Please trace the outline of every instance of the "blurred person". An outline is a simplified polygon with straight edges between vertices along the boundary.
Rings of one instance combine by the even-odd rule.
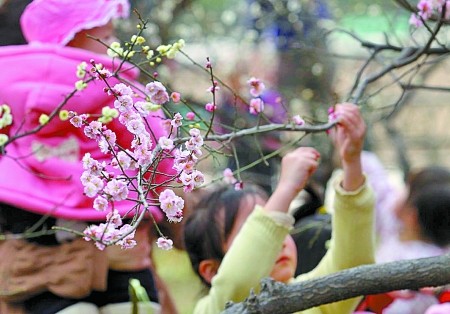
[[[86,138],[82,131],[55,117],[39,131],[17,139],[7,146],[5,155],[0,156],[0,203],[1,231],[6,234],[6,240],[0,242],[0,277],[0,312],[45,314],[62,313],[98,313],[100,307],[103,313],[124,313],[124,308],[131,312],[128,290],[129,279],[134,278],[139,280],[152,301],[152,308],[159,310],[158,297],[151,269],[149,236],[150,222],[142,222],[136,232],[137,246],[129,251],[116,246],[100,251],[92,244],[69,233],[48,231],[55,225],[82,231],[90,224],[105,221],[107,213],[94,210],[92,200],[84,195],[80,177],[83,170],[81,159],[87,152],[101,161],[103,157],[96,142]],[[129,4],[127,0],[34,0],[25,8],[20,20],[22,31],[28,45],[1,47],[0,52],[0,82],[9,88],[0,89],[0,103],[9,105],[14,121],[12,125],[2,131],[12,136],[38,128],[41,114],[50,114],[75,87],[77,66],[92,59],[111,71],[118,66],[106,54],[106,46],[94,40],[86,38],[88,34],[106,43],[114,39],[112,20],[129,16]],[[100,114],[104,106],[112,105],[114,98],[104,92],[104,84],[94,82],[67,101],[63,108],[81,113]],[[153,143],[166,133],[160,125],[164,116],[160,110],[147,119],[152,128]],[[107,127],[121,136],[117,141],[128,146],[132,137],[118,121],[113,120]],[[126,65],[120,75],[135,86],[139,86],[137,70]],[[156,180],[166,181],[171,168],[171,162],[162,162]],[[133,205],[129,201],[115,203],[115,207],[123,217]],[[150,209],[157,220],[162,217],[158,208],[154,206]],[[15,235],[34,233],[38,236],[21,239]],[[114,79],[109,83],[119,83]]]
[[[399,228],[382,239],[377,248],[376,255],[377,263],[431,257],[450,253],[450,172],[447,168],[439,166],[429,166],[409,174],[404,192],[397,195],[397,204],[393,207],[392,211],[399,220]],[[432,305],[441,302],[438,291],[433,289],[421,289],[418,291],[404,290],[392,292],[368,298],[363,306],[365,309],[372,310],[376,313],[391,314],[401,313],[422,314]]]

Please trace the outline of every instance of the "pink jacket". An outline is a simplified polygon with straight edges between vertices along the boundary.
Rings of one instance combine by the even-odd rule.
[[[57,117],[37,133],[22,137],[5,147],[6,154],[0,157],[0,202],[7,203],[26,210],[40,214],[47,214],[60,218],[79,220],[104,220],[107,212],[99,212],[93,209],[93,199],[83,195],[83,188],[80,179],[83,169],[80,161],[87,151],[97,160],[111,160],[99,151],[97,143],[84,135],[83,130],[74,127],[67,121],[62,121]],[[44,44],[0,47],[0,104],[10,105],[14,121],[10,127],[0,130],[0,133],[7,133],[10,137],[31,130],[39,125],[38,121],[41,114],[50,114],[74,88],[75,82],[80,79],[76,77],[76,67],[83,61],[88,63],[91,58],[109,68],[117,67],[109,57],[92,53],[81,49]],[[63,108],[81,113],[100,113],[103,106],[113,107],[114,98],[103,91],[105,84],[101,81],[94,81],[84,90],[75,94]],[[106,126],[116,132],[119,143],[126,145],[130,143],[131,135],[118,121],[113,121]],[[157,143],[157,139],[165,133],[161,126],[162,112],[158,112],[148,119],[154,137],[152,142]],[[129,211],[135,204],[127,201],[115,202],[115,207],[123,214]],[[135,69],[129,69],[120,75],[127,80],[136,83],[139,72]],[[167,173],[172,172],[172,162],[167,160],[160,165],[159,171]],[[167,180],[167,176],[160,174],[156,181]],[[153,213],[160,217],[160,211],[154,206]],[[131,68],[128,63],[123,68]],[[110,81],[113,86],[117,81]]]

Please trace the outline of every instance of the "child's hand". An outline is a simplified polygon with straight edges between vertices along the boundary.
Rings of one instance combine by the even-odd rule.
[[[339,153],[340,158],[343,163],[351,163],[359,160],[362,151],[366,129],[365,123],[360,113],[359,107],[353,104],[347,103],[344,103],[335,105],[335,113],[337,116],[338,122],[335,128],[330,131],[330,136],[335,146]]]
[[[365,123],[360,113],[359,107],[353,104],[348,103],[336,104],[335,111],[337,116],[338,122],[335,128],[331,129],[329,134],[339,154],[344,172],[343,180],[341,184],[344,189],[348,191],[353,191],[360,187],[363,184],[365,179],[362,172],[361,157],[366,129]]]
[[[290,152],[283,157],[281,164],[281,172],[278,186],[283,186],[292,190],[295,195],[296,195],[303,189],[312,173],[318,168],[318,160],[320,157],[320,153],[316,149],[309,147],[301,147]]]
[[[319,152],[313,148],[307,147],[300,147],[284,156],[281,163],[281,172],[279,182],[276,189],[270,198],[265,207],[268,210],[287,211],[291,202],[304,187],[306,185],[307,181],[312,174],[318,167],[318,160],[320,156]]]

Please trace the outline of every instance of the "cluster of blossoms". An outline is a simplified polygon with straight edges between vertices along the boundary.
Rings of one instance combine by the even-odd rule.
[[[104,89],[108,94],[115,97],[114,108],[107,107],[103,108],[101,117],[93,121],[88,114],[79,114],[69,111],[67,115],[73,127],[82,128],[86,137],[96,141],[101,152],[111,156],[110,162],[100,162],[87,153],[82,160],[84,170],[80,179],[83,186],[85,195],[94,199],[93,208],[99,211],[105,211],[109,208],[113,208],[113,202],[130,199],[129,185],[137,181],[128,175],[140,171],[142,179],[146,171],[155,168],[154,162],[164,158],[174,158],[174,169],[178,172],[174,176],[183,186],[186,193],[203,184],[204,180],[203,174],[194,167],[202,153],[203,139],[199,130],[194,128],[190,130],[190,138],[185,144],[185,149],[176,148],[173,142],[174,131],[182,125],[182,115],[177,113],[170,119],[165,120],[164,124],[170,126],[167,137],[160,137],[156,147],[152,140],[145,119],[151,112],[157,110],[170,99],[179,100],[180,96],[177,92],[170,97],[165,87],[159,82],[155,81],[146,85],[147,96],[145,101],[134,101],[135,94],[132,89],[123,83],[119,83],[110,88]],[[118,211],[108,213],[106,223],[88,226],[84,232],[87,240],[96,239],[96,245],[102,250],[106,245],[114,243],[124,248],[133,247],[137,243],[133,240],[135,228],[127,224],[123,225]],[[178,196],[170,189],[165,189],[159,196],[159,204],[170,222],[180,222],[183,216],[184,200]],[[115,118],[134,136],[129,149],[117,146],[117,135],[105,125]],[[157,242],[159,246],[165,249],[171,247],[169,239],[162,237]],[[98,75],[93,76],[98,79],[105,79],[101,72],[103,67],[92,65]],[[82,64],[77,71],[83,77],[86,73],[86,65]]]
[[[435,14],[441,14],[445,6],[445,14],[444,18],[449,20],[450,16],[450,0],[420,0],[417,5],[418,12],[412,14],[409,21],[412,26],[419,27],[424,25],[422,24]]]
[[[101,251],[107,246],[103,243],[115,243],[120,246],[124,249],[133,248],[138,243],[134,240],[135,230],[131,225],[127,224],[123,224],[121,217],[116,209],[112,212],[108,213],[106,219],[106,223],[102,223],[98,225],[92,225],[86,228],[84,232],[84,238],[86,241],[95,240],[95,244]]]
[[[1,106],[0,104],[0,130],[7,127],[12,124],[13,120],[11,113],[10,107],[6,104],[2,104]],[[1,146],[7,142],[9,138],[6,134],[0,134],[0,146]]]

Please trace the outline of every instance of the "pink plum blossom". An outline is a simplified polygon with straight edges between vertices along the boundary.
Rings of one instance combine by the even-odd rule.
[[[305,124],[305,121],[299,116],[301,115],[296,115],[292,117],[293,122],[297,125],[301,126]]]
[[[191,175],[192,175],[192,177],[194,184],[195,187],[199,187],[203,184],[205,180],[204,175],[203,173],[197,170],[194,170]]]
[[[149,165],[153,162],[154,156],[152,150],[149,149],[149,146],[144,144],[138,145],[134,148],[134,157],[137,161],[137,164],[141,166],[145,166]]]
[[[249,112],[254,115],[256,115],[264,110],[264,104],[261,98],[254,98],[250,100],[249,108]]]
[[[422,26],[423,25],[423,21],[420,18],[416,13],[412,13],[409,20],[409,23],[417,28]]]
[[[189,112],[187,114],[186,112],[186,117],[189,121],[190,119],[191,121],[195,119],[195,113],[193,112]]]
[[[214,81],[213,86],[209,87],[207,90],[207,92],[210,92],[214,94],[215,92],[220,90],[220,86],[219,88],[218,83],[217,81]]]
[[[329,122],[333,122],[337,120],[338,118],[338,116],[335,111],[334,107],[330,107],[328,110],[328,120]]]
[[[84,172],[82,175],[81,180],[84,187],[84,193],[89,197],[94,197],[103,189],[104,185],[103,180],[96,176],[91,175],[91,176],[88,175],[84,178],[83,176],[88,172]]]
[[[181,210],[176,211],[176,212],[169,215],[168,213],[167,218],[170,223],[171,222],[177,223],[181,221],[183,217],[183,214],[182,210]]]
[[[417,3],[417,7],[419,11],[419,15],[425,20],[429,19],[433,13],[433,6],[430,0],[420,0],[418,4]]]
[[[217,106],[212,103],[207,103],[205,106],[205,110],[209,111],[207,112],[212,112],[216,110]]]
[[[174,103],[177,103],[181,101],[181,97],[180,93],[176,92],[172,92],[170,96],[170,97]]]
[[[251,86],[250,93],[253,97],[257,97],[261,95],[265,88],[265,86],[263,82],[261,82],[261,80],[254,77],[252,77],[246,82]]]
[[[103,133],[103,135],[100,139],[98,143],[99,147],[101,152],[106,154],[107,153],[111,150],[110,149],[114,147],[116,143],[116,135],[113,131],[109,130],[105,130]]]
[[[148,116],[150,112],[149,107],[150,107],[150,103],[145,101],[139,101],[135,102],[134,106],[138,112],[142,117],[144,117]]]
[[[105,168],[105,164],[99,162],[91,157],[90,153],[86,153],[83,157],[82,159],[82,163],[83,167],[88,173],[92,175],[99,176]]]
[[[226,168],[223,172],[223,180],[228,184],[233,184],[237,182],[237,179],[234,177],[233,172],[230,168]]]

